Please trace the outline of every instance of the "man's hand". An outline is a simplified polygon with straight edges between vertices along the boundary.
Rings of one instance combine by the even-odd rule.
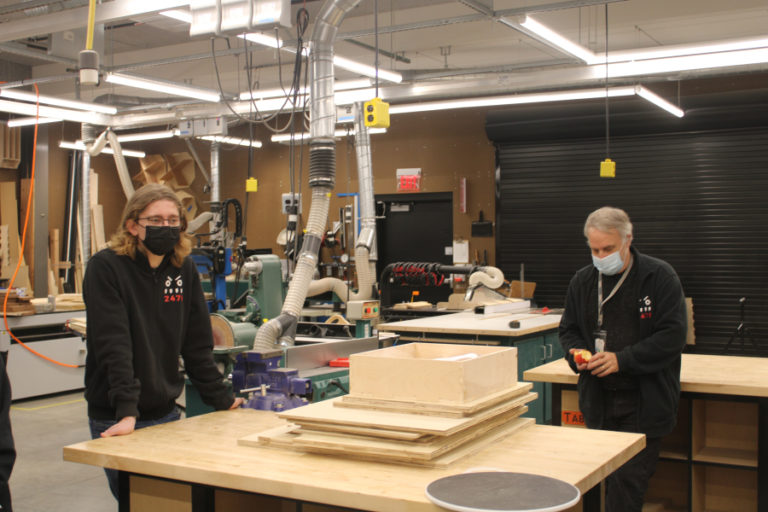
[[[128,416],[123,418],[117,423],[101,433],[101,437],[108,437],[131,434],[134,431],[136,422],[136,417]]]
[[[592,375],[601,378],[619,371],[619,367],[616,354],[612,352],[599,352],[594,354],[588,363],[584,365],[584,369],[591,371]]]
[[[577,359],[574,357],[574,363],[576,364],[577,368],[578,371],[582,371],[587,370],[587,368],[588,362],[583,363],[579,363]],[[573,356],[575,353],[579,352],[585,349],[572,348],[570,349],[569,350],[569,354]]]
[[[236,409],[242,406],[245,400],[241,397],[237,397],[232,404],[229,409],[231,410]]]

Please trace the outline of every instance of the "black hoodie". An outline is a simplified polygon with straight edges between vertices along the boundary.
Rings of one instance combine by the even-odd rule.
[[[204,402],[218,410],[228,409],[234,400],[214,362],[212,355],[213,341],[210,320],[196,267],[191,258],[186,258],[181,268],[173,267],[167,255],[156,269],[151,268],[146,257],[139,251],[134,260],[127,256],[119,256],[109,249],[104,249],[89,259],[83,283],[83,297],[87,310],[85,397],[88,402],[88,414],[91,419],[119,420],[127,416],[135,416],[141,420],[159,419],[172,411],[177,397],[181,394],[184,384],[184,373],[180,368],[179,355],[183,358],[184,370],[199,392]]]

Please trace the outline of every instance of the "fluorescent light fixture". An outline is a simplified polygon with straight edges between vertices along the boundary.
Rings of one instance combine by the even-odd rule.
[[[187,10],[175,9],[168,10],[159,12],[159,14],[168,17],[187,23],[191,24],[192,20],[192,16],[191,12]]]
[[[273,134],[270,140],[273,142],[289,142],[292,140],[301,141],[309,138],[310,134],[307,132],[293,133],[293,138],[290,133]],[[334,131],[334,137],[343,137],[349,135],[355,135],[355,130],[349,130],[339,129]],[[367,130],[370,135],[377,134],[386,133],[386,128],[371,128]]]
[[[263,90],[245,91],[240,93],[239,98],[242,101],[246,101],[252,99],[260,100],[276,98],[280,98],[284,99],[288,96],[290,92],[288,89],[278,88],[272,88]],[[299,98],[309,93],[309,87],[301,87],[298,92]]]
[[[259,100],[274,98],[285,98],[289,91],[282,88],[272,88],[268,89],[241,92],[238,98],[242,101],[246,101],[252,98]],[[364,88],[370,88],[372,81],[368,78],[362,79],[335,81],[334,86],[334,91],[343,91]],[[302,96],[308,94],[310,89],[309,87],[301,87],[297,95]]]
[[[77,150],[82,151],[86,151],[86,147],[82,141],[72,142],[62,141],[58,144],[60,148]],[[142,151],[139,151],[122,149],[122,155],[127,156],[141,158],[145,158],[146,153]],[[108,146],[102,150],[103,153],[112,154],[115,152]]]
[[[529,16],[522,16],[516,19],[511,19],[507,17],[503,17],[499,19],[500,22],[529,36],[551,47],[575,57],[589,64],[593,64],[598,62],[598,57],[591,51],[571,41],[549,28],[535,20]]]
[[[179,96],[189,97],[215,103],[220,102],[221,96],[218,91],[188,86],[160,80],[134,76],[117,73],[108,73],[105,78],[106,82],[132,87]]]
[[[33,103],[38,103],[73,109],[108,114],[116,114],[118,109],[114,106],[53,97],[41,95],[39,96],[33,93],[11,89],[0,89],[0,97]]]
[[[38,118],[32,117],[26,117],[22,118],[11,119],[7,123],[7,127],[16,127],[50,123],[61,122],[63,119],[53,118],[46,118],[42,117]]]
[[[761,64],[768,62],[768,48],[761,48],[718,53],[694,55],[615,63],[609,65],[607,75],[612,78],[617,77],[640,76],[664,73],[674,73],[684,71]],[[605,78],[606,74],[605,65],[596,65],[589,67],[593,78]]]
[[[606,98],[606,88],[580,90],[553,92],[472,98],[399,105],[391,105],[388,112],[392,115],[397,114],[452,109],[524,104]],[[612,87],[607,90],[607,98],[622,97],[637,95],[658,106],[678,117],[683,117],[684,112],[649,90],[641,86]]]
[[[672,114],[679,118],[684,117],[684,111],[642,86],[639,85],[635,87],[635,93],[639,96]]]
[[[200,137],[197,137],[203,140],[220,143],[234,145],[244,146],[246,147],[251,146],[255,148],[261,148],[262,144],[260,141],[256,140],[251,141],[247,139],[225,136],[204,136]]]
[[[747,39],[725,40],[697,45],[673,45],[661,47],[613,52],[608,53],[608,63],[622,62],[689,56],[704,54],[712,54],[764,48],[768,47],[768,38],[753,38]],[[598,63],[605,62],[605,58],[602,56],[597,59]]]
[[[0,100],[0,111],[26,116],[31,116],[45,118],[52,118],[83,123],[102,125],[111,125],[111,116],[99,113],[45,106],[46,105],[39,105],[24,102]]]
[[[376,93],[375,88],[369,88],[367,89],[341,91],[334,94],[334,101],[336,105],[347,105],[359,102],[364,102],[373,99]]]
[[[174,130],[162,130],[164,131],[142,132],[120,135],[118,135],[117,139],[120,143],[141,141],[163,139],[172,137],[176,134]]]
[[[364,64],[336,55],[334,55],[333,60],[334,65],[341,68],[373,78],[376,78],[377,72],[375,67]],[[402,75],[399,73],[381,69],[378,69],[378,78],[395,83],[400,83],[403,79]]]
[[[581,90],[512,95],[504,96],[495,96],[419,103],[398,105],[390,105],[389,114],[397,114],[452,109],[523,104],[603,98],[606,98],[606,88],[601,88]],[[632,96],[636,93],[634,87],[617,87],[608,89],[608,97]]]

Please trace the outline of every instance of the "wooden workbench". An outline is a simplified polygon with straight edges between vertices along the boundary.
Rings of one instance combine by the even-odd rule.
[[[470,310],[458,313],[418,318],[399,322],[385,323],[377,326],[380,331],[395,332],[459,334],[474,336],[485,336],[520,337],[557,328],[562,315],[554,314],[517,313],[511,314],[492,314],[486,315],[476,314]],[[511,328],[509,324],[513,321],[519,321],[521,325],[519,328]]]
[[[677,496],[671,491],[664,497],[684,506],[683,498],[687,498],[687,509],[692,510],[751,510],[768,511],[768,358],[690,354],[683,354],[681,369],[681,402],[677,430],[665,438],[661,456],[672,465],[685,465],[688,470],[679,472],[679,479],[689,482],[687,497]],[[553,384],[552,416],[554,425],[560,424],[561,394],[575,389],[578,378],[563,358],[523,372],[524,380]],[[652,482],[650,493],[654,491]]]
[[[284,422],[271,412],[241,409],[212,413],[137,431],[128,436],[92,440],[64,447],[64,460],[117,469],[134,475],[129,478],[131,505],[122,501],[120,510],[150,510],[191,510],[205,500],[205,510],[222,510],[228,494],[241,490],[254,500],[266,495],[364,510],[389,511],[436,511],[443,510],[427,500],[424,490],[429,483],[439,478],[477,468],[490,468],[539,474],[563,480],[586,492],[644,447],[645,439],[642,435],[535,425],[500,440],[480,452],[440,469],[361,461],[266,447],[244,447],[237,444],[238,438],[277,426]],[[151,492],[144,492],[147,480],[141,476],[151,477]]]

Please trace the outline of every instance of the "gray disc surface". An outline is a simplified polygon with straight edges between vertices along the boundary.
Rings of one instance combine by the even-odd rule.
[[[436,480],[427,486],[426,495],[434,503],[447,509],[462,512],[552,512],[563,510],[576,504],[580,497],[580,492],[575,486],[554,478],[533,474],[491,471],[458,474]]]

